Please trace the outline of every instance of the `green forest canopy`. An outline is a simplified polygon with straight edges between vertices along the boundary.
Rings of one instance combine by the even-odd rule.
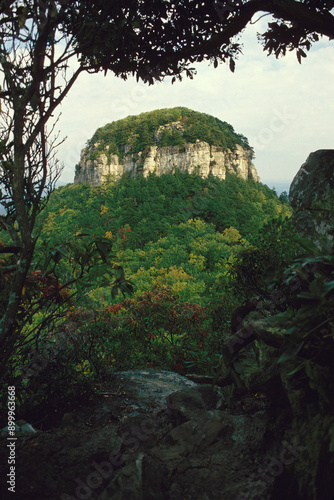
[[[113,244],[113,252],[118,263],[124,267],[126,274],[135,285],[135,291],[148,290],[156,279],[164,280],[174,286],[188,300],[202,301],[226,269],[226,260],[233,254],[248,245],[257,245],[260,229],[272,219],[283,218],[291,214],[290,206],[280,201],[275,193],[265,185],[251,181],[245,181],[231,174],[225,182],[211,175],[207,179],[195,174],[182,174],[176,170],[175,174],[132,178],[126,175],[117,181],[93,187],[88,184],[77,184],[64,186],[55,191],[43,213],[44,224],[39,243],[39,251],[43,253],[47,247],[54,248],[82,233],[90,233],[96,237],[109,238]]]
[[[129,153],[137,153],[144,150],[149,146],[157,145],[161,147],[166,146],[182,146],[186,143],[195,143],[197,139],[218,147],[224,150],[229,149],[234,150],[236,143],[251,152],[252,158],[254,153],[247,140],[242,134],[237,134],[231,125],[207,114],[194,111],[184,107],[176,107],[151,111],[112,122],[97,130],[87,144],[91,159],[95,159],[101,152],[118,155],[120,159],[124,156],[126,144],[130,147]],[[172,128],[162,130],[158,137],[155,133],[159,127],[178,121],[182,124],[182,130]]]

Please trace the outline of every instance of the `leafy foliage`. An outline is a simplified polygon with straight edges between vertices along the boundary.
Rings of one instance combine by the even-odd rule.
[[[7,362],[22,331],[17,326],[16,317],[20,308],[26,279],[31,270],[38,233],[35,226],[37,217],[44,205],[43,195],[51,193],[61,170],[53,152],[57,143],[45,126],[82,72],[112,71],[125,79],[130,73],[151,84],[167,75],[173,75],[173,81],[184,73],[192,79],[195,70],[188,65],[207,59],[218,65],[218,61],[228,62],[230,69],[234,72],[236,56],[242,51],[240,45],[234,39],[250,21],[255,13],[266,9],[267,2],[236,2],[231,9],[230,2],[196,3],[186,0],[176,4],[163,1],[110,3],[99,0],[71,2],[55,1],[50,3],[26,1],[0,2],[1,31],[0,42],[1,66],[4,77],[4,88],[0,93],[4,104],[1,115],[0,143],[1,179],[2,190],[0,196],[6,214],[0,218],[1,226],[9,240],[11,266],[16,265],[15,277],[11,281],[10,292],[2,296],[7,302],[0,324],[0,342],[3,349],[3,367]],[[330,11],[334,3],[311,0],[300,2],[291,0],[284,2],[271,2],[269,11],[279,21],[264,33],[265,48],[278,54],[285,53],[286,48],[295,49],[299,60],[318,38],[318,34],[333,38],[333,17]],[[143,127],[134,139],[135,148],[151,140],[149,127]],[[188,139],[202,133],[189,117]],[[78,59],[78,66],[72,75],[68,76],[67,69],[72,58]],[[221,147],[228,147],[230,127],[216,121],[219,130],[222,125],[227,135],[227,144]],[[111,148],[125,144],[121,133]],[[204,133],[208,141],[212,141],[212,130],[206,129]],[[182,137],[165,137],[166,141],[175,140],[181,145]],[[238,140],[245,144],[245,138],[239,135]]]
[[[277,278],[281,276],[286,267],[296,256],[300,251],[300,245],[296,230],[288,217],[284,218],[280,217],[267,222],[259,231],[255,238],[250,236],[251,247],[241,251],[231,266],[230,271],[230,277],[237,293],[244,299],[250,300],[253,296],[258,296],[262,298],[268,298],[272,292],[273,284]]]
[[[134,154],[146,151],[148,146],[156,145],[160,147],[167,146],[177,146],[181,147],[187,142],[194,143],[198,140],[204,141],[210,144],[219,147],[223,150],[229,149],[234,150],[237,143],[253,154],[253,150],[244,136],[236,133],[231,125],[212,116],[182,107],[177,107],[152,111],[135,116],[131,116],[106,125],[98,129],[88,143],[86,154],[93,160],[102,152],[108,155],[117,154],[121,160],[124,154]],[[168,124],[173,126],[163,127]]]
[[[76,32],[76,49],[83,54],[84,64],[99,65],[106,71],[110,70],[125,79],[131,74],[151,84],[167,75],[173,76],[173,82],[184,74],[192,78],[196,70],[190,65],[205,60],[210,60],[216,68],[221,61],[227,63],[231,71],[235,71],[235,61],[243,49],[238,36],[255,17],[266,11],[274,17],[263,29],[259,37],[268,54],[283,55],[289,50],[295,50],[298,58],[304,57],[312,44],[318,41],[321,34],[333,39],[334,22],[332,13],[333,1],[308,0],[268,1],[244,1],[194,2],[190,0],[174,3],[162,0],[158,2],[153,0],[146,2],[124,1],[121,5],[114,1],[111,5],[100,0],[89,1],[85,0],[74,5],[69,15],[70,29]]]
[[[132,178],[125,176],[115,183],[108,183],[95,188],[88,185],[71,185],[59,188],[54,193],[40,220],[45,222],[44,230],[41,236],[41,245],[48,241],[55,246],[61,242],[71,240],[74,231],[89,231],[102,237],[108,232],[112,239],[115,249],[124,248],[142,248],[145,244],[166,236],[171,227],[192,219],[200,218],[206,222],[214,225],[215,230],[222,232],[229,227],[236,227],[243,238],[256,233],[265,222],[281,214],[283,217],[292,214],[289,205],[281,203],[273,191],[266,186],[250,181],[246,182],[233,175],[228,176],[226,183],[212,176],[206,179],[194,174],[176,174],[159,176],[151,175],[146,179],[142,177]]]
[[[5,374],[7,378],[19,376],[19,366],[29,349],[38,348],[39,342],[51,334],[70,306],[74,306],[75,302],[87,303],[87,294],[89,290],[108,286],[114,295],[119,291],[124,294],[133,292],[132,284],[126,280],[122,267],[113,263],[111,251],[112,247],[110,239],[93,237],[88,234],[79,234],[66,243],[55,247],[45,246],[42,252],[36,255],[36,262],[32,264],[30,273],[26,277],[22,291],[22,298],[16,317],[16,326],[22,337],[14,343]],[[11,259],[10,254],[3,254],[4,258],[0,262],[0,281],[1,285],[0,308],[4,310],[11,287],[11,282],[15,277],[15,269],[8,265]]]
[[[334,334],[333,302],[334,298],[334,261],[332,245],[329,240],[324,239],[321,248],[317,247],[308,241],[301,241],[308,253],[301,254],[286,272],[287,284],[299,282],[298,296],[298,307],[294,315],[286,313],[287,326],[289,326],[287,340],[283,346],[280,361],[288,360],[294,357],[294,352],[298,353],[298,357],[305,360],[298,368],[306,367],[309,378],[313,380],[316,374],[312,375],[312,367],[330,367],[333,358]],[[317,390],[317,383],[313,381],[314,386]],[[319,387],[320,391],[325,389]]]
[[[222,275],[227,272],[227,264],[236,253],[249,246],[249,242],[257,239],[258,231],[263,224],[279,214],[284,217],[291,213],[290,207],[280,202],[275,194],[268,187],[250,181],[246,182],[231,175],[225,182],[213,177],[204,179],[194,174],[181,174],[177,172],[172,175],[154,176],[133,178],[123,177],[115,183],[108,183],[94,188],[88,185],[72,185],[56,190],[43,214],[44,228],[41,234],[39,252],[49,247],[57,247],[63,242],[72,241],[74,236],[84,231],[109,240],[116,262],[121,265],[138,292],[145,292],[155,281],[172,287],[180,296],[181,300],[206,304],[210,294],[217,293]],[[110,288],[90,294],[98,301],[103,294],[110,302]],[[65,266],[61,271],[67,275],[70,271]],[[274,242],[277,234],[272,234]]]
[[[55,190],[43,214],[44,226],[40,240],[42,249],[49,245],[56,247],[62,241],[71,241],[73,234],[81,234],[82,228],[109,241],[117,263],[121,264],[139,296],[154,286],[169,286],[182,302],[196,303],[210,308],[214,317],[221,324],[217,331],[222,332],[223,324],[227,329],[229,315],[238,301],[242,300],[232,279],[231,264],[250,247],[252,241],[259,243],[259,233],[263,224],[279,214],[284,218],[291,212],[290,207],[281,203],[274,192],[265,186],[250,181],[246,182],[231,175],[225,183],[214,177],[204,179],[194,174],[181,174],[177,172],[172,175],[131,178],[124,177],[115,183],[108,183],[94,188],[89,185],[71,185]],[[275,253],[278,261],[288,246],[290,225],[277,237],[283,222],[263,228],[261,239],[264,253],[267,245]],[[93,289],[89,295],[98,305],[120,303],[121,296],[111,297],[110,286],[99,289]],[[221,317],[221,306],[222,294],[226,305],[224,313]],[[70,272],[64,264],[63,273]]]
[[[295,257],[289,252],[291,258],[276,262],[276,273],[268,273],[269,262],[275,258],[268,250],[262,249],[265,264],[261,268],[260,259],[249,259],[249,254],[240,253],[233,269],[230,279],[243,278],[243,283],[239,288],[247,287],[254,295],[245,295],[252,300],[252,308],[248,307],[249,303],[239,310],[245,309],[247,319],[238,325],[241,330],[246,325],[246,329],[240,336],[237,330],[233,343],[233,349],[229,349],[230,338],[223,344],[222,350],[229,366],[234,367],[233,359],[240,365],[239,374],[250,387],[269,384],[274,373],[282,379],[293,412],[299,418],[302,411],[318,412],[324,415],[331,414],[334,403],[333,394],[334,382],[332,361],[334,353],[334,320],[333,316],[334,284],[333,278],[334,272],[333,247],[331,239],[325,238],[316,246],[310,240],[296,239],[295,246]],[[238,361],[239,353],[249,344],[248,339],[252,341],[257,340],[261,359],[260,366],[247,364],[251,359],[244,351]],[[255,322],[254,317],[265,317],[264,322]],[[299,401],[295,400],[295,389],[299,394]],[[249,311],[254,311],[253,321],[249,315]]]
[[[158,368],[165,368],[185,372],[184,360],[189,356],[189,352],[195,349],[204,349],[209,339],[208,335],[210,320],[206,313],[205,309],[197,304],[180,302],[176,293],[167,285],[154,284],[152,289],[145,292],[132,299],[128,299],[117,305],[106,308],[114,315],[116,321],[114,337],[119,348],[115,350],[115,357],[119,367],[147,366]],[[131,345],[131,353],[120,358],[119,353],[125,353],[123,340],[126,335]]]

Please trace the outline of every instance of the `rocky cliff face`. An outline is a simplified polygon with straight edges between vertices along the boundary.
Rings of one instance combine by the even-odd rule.
[[[234,151],[228,149],[224,151],[215,146],[211,146],[206,142],[197,140],[196,143],[187,143],[183,146],[168,146],[164,147],[150,146],[143,152],[132,154],[130,146],[126,147],[122,161],[116,154],[108,154],[108,145],[105,151],[99,154],[96,158],[92,159],[92,147],[84,149],[81,154],[80,162],[76,169],[74,183],[89,183],[95,186],[101,183],[109,177],[119,178],[127,172],[134,176],[141,174],[146,177],[151,173],[158,175],[172,173],[176,168],[182,172],[197,173],[203,177],[207,177],[210,173],[224,180],[227,173],[233,173],[245,180],[252,179],[259,183],[260,179],[255,167],[251,160],[251,153],[239,145],[236,146]],[[99,145],[95,144],[95,148]]]
[[[322,237],[327,236],[330,240],[334,240],[334,224],[333,220],[334,210],[334,150],[319,150],[311,153],[294,178],[290,187],[289,197],[291,205],[294,209],[293,220],[301,237],[311,238],[316,244]]]

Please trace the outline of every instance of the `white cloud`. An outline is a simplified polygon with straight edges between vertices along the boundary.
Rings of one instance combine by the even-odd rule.
[[[255,149],[256,156],[255,164],[263,181],[271,185],[275,182],[290,182],[310,152],[318,149],[333,148],[334,107],[331,91],[331,85],[334,79],[334,52],[332,43],[321,41],[309,53],[302,65],[298,64],[295,54],[290,53],[284,58],[277,60],[272,56],[268,58],[256,40],[256,31],[262,26],[255,24],[247,29],[244,35],[244,55],[240,57],[233,75],[225,65],[215,69],[204,62],[196,67],[198,72],[193,80],[185,79],[172,85],[168,81],[149,86],[137,82],[134,78],[124,81],[111,75],[82,75],[61,106],[62,115],[59,124],[62,134],[69,137],[61,147],[58,156],[66,165],[61,181],[73,182],[75,164],[79,162],[80,151],[98,127],[132,114],[137,114],[159,108],[183,106],[213,115],[232,124],[236,132],[244,134]]]

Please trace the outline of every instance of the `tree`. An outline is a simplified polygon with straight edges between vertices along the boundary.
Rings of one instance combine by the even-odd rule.
[[[69,76],[69,61],[80,54],[74,43],[75,37],[69,28],[69,19],[77,5],[66,1],[48,2],[32,1],[1,1],[0,6],[0,60],[3,82],[0,139],[1,168],[0,173],[0,202],[5,213],[0,216],[0,221],[3,239],[0,246],[2,257],[0,265],[2,316],[0,323],[0,343],[2,350],[2,374],[5,369],[30,313],[25,314],[24,295],[39,233],[35,218],[44,206],[61,171],[61,167],[55,158],[57,138],[52,138],[55,121],[47,131],[47,123],[82,71],[98,71],[98,66],[94,64],[94,69],[86,62],[80,60]],[[98,255],[104,252],[96,239],[94,244]],[[58,256],[54,255],[54,264],[57,264]],[[82,270],[90,264],[85,261]]]
[[[0,217],[1,228],[7,235],[0,251],[5,257],[2,269],[2,276],[11,269],[12,276],[6,297],[5,312],[0,322],[0,344],[3,348],[3,368],[10,356],[20,333],[17,316],[22,300],[22,293],[33,258],[37,238],[36,217],[53,188],[61,169],[54,156],[57,139],[51,139],[54,128],[54,113],[82,72],[112,71],[115,75],[125,78],[131,73],[149,84],[168,75],[181,79],[183,73],[192,78],[195,70],[189,66],[205,59],[212,60],[217,67],[219,61],[229,62],[230,68],[234,72],[235,60],[241,50],[240,44],[233,39],[248,25],[255,13],[271,13],[275,19],[260,37],[267,51],[278,56],[295,48],[299,60],[320,36],[334,37],[334,18],[330,11],[334,5],[334,1],[306,0],[263,0],[208,2],[159,0],[137,1],[78,0],[71,2],[67,0],[1,0],[0,5],[0,63],[3,80],[0,138],[1,169],[0,174],[1,194],[0,201],[6,213]],[[53,124],[47,130],[47,123],[51,120]]]
[[[289,197],[287,191],[282,191],[282,192],[279,197],[279,200],[283,203],[289,203]]]
[[[100,0],[84,0],[80,5],[73,19],[73,29],[79,21],[81,26],[77,34],[76,41],[85,61],[91,64],[99,64],[105,71],[110,70],[125,79],[130,73],[151,84],[167,75],[180,79],[183,73],[192,78],[195,71],[189,64],[206,60],[212,61],[216,67],[220,61],[228,62],[231,70],[234,71],[236,58],[241,52],[242,47],[237,37],[252,20],[254,16],[272,15],[265,31],[258,35],[265,51],[278,57],[286,54],[286,50],[295,50],[299,63],[313,43],[323,36],[334,39],[334,17],[330,11],[334,6],[334,1],[310,0],[234,0],[202,2],[187,0],[176,2],[168,0],[129,1],[119,3]],[[109,50],[115,56],[110,60]]]

